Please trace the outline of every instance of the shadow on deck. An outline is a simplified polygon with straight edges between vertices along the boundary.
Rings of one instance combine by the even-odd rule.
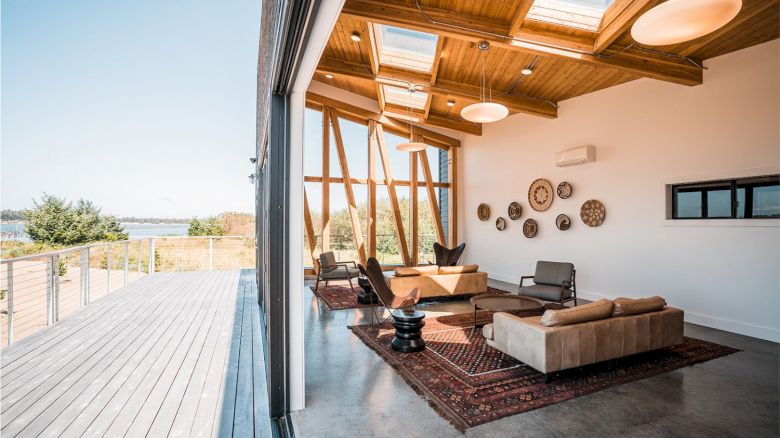
[[[142,279],[94,303],[56,324],[18,342],[2,351],[1,419],[3,436],[253,436],[270,436],[264,363],[257,291],[252,270],[237,271],[208,271],[177,273],[158,273]]]

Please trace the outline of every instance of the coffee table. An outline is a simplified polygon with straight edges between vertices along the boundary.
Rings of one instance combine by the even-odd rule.
[[[481,294],[471,298],[470,303],[474,305],[474,327],[472,331],[476,330],[477,324],[477,309],[489,310],[496,312],[523,311],[541,311],[545,309],[545,303],[535,298],[508,294]]]

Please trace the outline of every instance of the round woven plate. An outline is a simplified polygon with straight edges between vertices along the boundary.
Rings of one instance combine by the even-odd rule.
[[[604,222],[606,214],[605,206],[599,200],[588,200],[582,205],[580,213],[581,218],[585,224],[591,227],[598,227]]]
[[[485,205],[484,203],[479,205],[477,213],[478,217],[481,221],[486,221],[489,219],[490,215],[490,208],[486,203]]]
[[[569,229],[571,225],[571,221],[569,217],[565,214],[561,214],[557,216],[556,221],[556,227],[560,230],[564,231]]]
[[[496,227],[499,231],[503,231],[506,227],[506,221],[503,217],[499,217],[496,221]]]
[[[523,225],[523,233],[526,238],[532,238],[536,236],[538,229],[538,225],[534,219],[527,219]]]
[[[522,209],[521,205],[517,202],[511,202],[508,208],[508,215],[511,220],[515,220],[519,219],[522,215]]]
[[[530,206],[536,211],[542,212],[549,209],[555,196],[552,185],[547,179],[537,179],[530,185],[528,193],[528,198]]]
[[[570,197],[572,194],[572,185],[565,181],[560,183],[557,187],[557,192],[558,196],[562,199],[566,199]]]

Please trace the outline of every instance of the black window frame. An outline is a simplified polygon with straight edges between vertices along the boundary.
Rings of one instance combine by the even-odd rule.
[[[750,177],[704,181],[675,184],[671,185],[671,220],[708,220],[731,219],[778,219],[780,216],[765,216],[753,217],[753,208],[752,204],[754,188],[780,185],[780,174]],[[726,187],[730,192],[731,203],[729,216],[709,216],[708,205],[708,192],[723,191]],[[696,193],[701,194],[701,216],[680,217],[678,213],[678,193]],[[744,217],[738,217],[739,207],[737,194],[739,189],[745,189],[745,196]]]

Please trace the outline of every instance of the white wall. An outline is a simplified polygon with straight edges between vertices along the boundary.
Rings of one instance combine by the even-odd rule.
[[[532,275],[536,260],[571,261],[576,265],[579,295],[584,298],[662,295],[670,304],[685,309],[687,321],[779,342],[780,336],[780,221],[739,221],[672,224],[665,220],[663,183],[681,180],[777,172],[780,155],[779,62],[780,44],[777,40],[707,61],[703,85],[690,87],[643,79],[562,102],[558,119],[550,120],[520,114],[483,128],[483,136],[465,136],[460,158],[460,239],[467,243],[466,262],[477,263],[494,278],[517,283],[521,275]],[[532,212],[526,198],[529,185],[535,178],[548,178],[554,185],[567,180],[574,186],[574,195],[566,200],[556,198],[548,212]],[[554,152],[587,143],[597,146],[597,162],[568,168],[554,167]],[[580,205],[588,199],[599,199],[607,206],[606,222],[599,228],[586,227],[579,218]],[[524,209],[522,220],[512,221],[504,232],[495,230],[495,217],[507,217],[506,208],[511,201],[519,201]],[[521,222],[530,217],[540,224],[539,234],[533,239],[523,238]],[[571,229],[562,233],[555,228],[555,217],[564,212],[574,219]],[[483,201],[492,207],[491,221],[479,222],[475,209]]]

